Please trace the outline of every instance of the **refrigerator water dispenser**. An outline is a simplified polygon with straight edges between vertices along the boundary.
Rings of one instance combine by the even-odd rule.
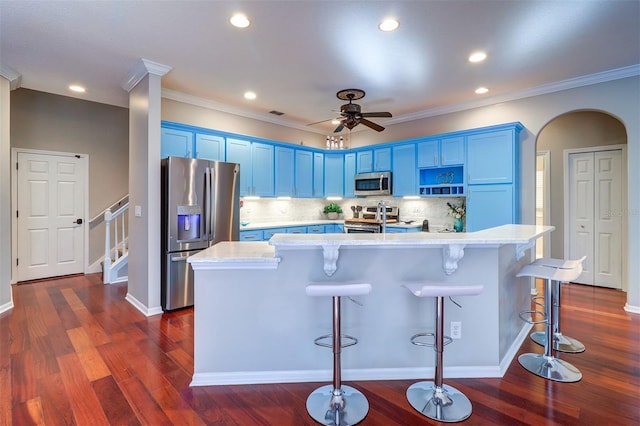
[[[180,242],[196,241],[201,239],[201,208],[198,206],[177,206],[178,231],[177,240]]]

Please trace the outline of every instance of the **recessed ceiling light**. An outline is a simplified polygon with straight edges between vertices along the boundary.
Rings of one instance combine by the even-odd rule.
[[[480,87],[475,90],[476,95],[477,94],[484,94],[488,92],[489,91],[488,88],[484,87]]]
[[[395,30],[399,27],[399,23],[396,19],[392,18],[385,18],[378,26],[381,31],[386,32],[390,32]]]
[[[237,13],[230,17],[230,23],[234,26],[238,28],[245,28],[249,26],[250,22],[246,15],[245,15],[241,13]]]
[[[250,100],[255,100],[257,97],[256,93],[252,91],[248,91],[244,93],[244,95],[245,99]]]
[[[485,52],[479,51],[475,52],[474,52],[468,57],[469,62],[476,63],[481,62],[485,60],[487,56]]]
[[[83,87],[79,85],[70,85],[69,88],[71,91],[79,93],[85,93],[86,91],[87,90]]]

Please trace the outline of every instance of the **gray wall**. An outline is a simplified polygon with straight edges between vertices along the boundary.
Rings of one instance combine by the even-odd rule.
[[[560,258],[564,257],[564,177],[563,150],[568,149],[623,144],[627,144],[627,135],[623,124],[617,119],[607,114],[595,111],[576,111],[559,116],[540,131],[537,141],[537,151],[550,151],[550,217],[547,223],[556,227],[556,231],[551,233],[551,256]]]
[[[89,154],[89,216],[88,221],[128,193],[129,136],[128,131],[128,109],[25,89],[18,89],[11,92],[11,101],[10,135],[12,148],[25,148],[29,149]],[[104,254],[104,226],[97,226],[89,231],[89,263],[93,263]]]

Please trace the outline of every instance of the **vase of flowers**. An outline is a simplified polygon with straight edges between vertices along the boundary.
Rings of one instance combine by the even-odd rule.
[[[460,205],[457,206],[447,202],[447,205],[449,209],[449,213],[454,219],[453,227],[456,232],[462,232],[464,228],[464,218],[466,214],[466,207],[464,202]]]
[[[339,205],[335,203],[332,203],[326,206],[325,206],[323,211],[326,215],[327,213],[328,218],[334,220],[338,218],[338,214],[342,213],[342,209]]]

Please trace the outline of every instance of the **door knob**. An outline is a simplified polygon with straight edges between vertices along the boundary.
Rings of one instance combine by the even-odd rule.
[[[80,218],[78,218],[74,223],[78,224],[82,224],[83,222],[84,221]]]

